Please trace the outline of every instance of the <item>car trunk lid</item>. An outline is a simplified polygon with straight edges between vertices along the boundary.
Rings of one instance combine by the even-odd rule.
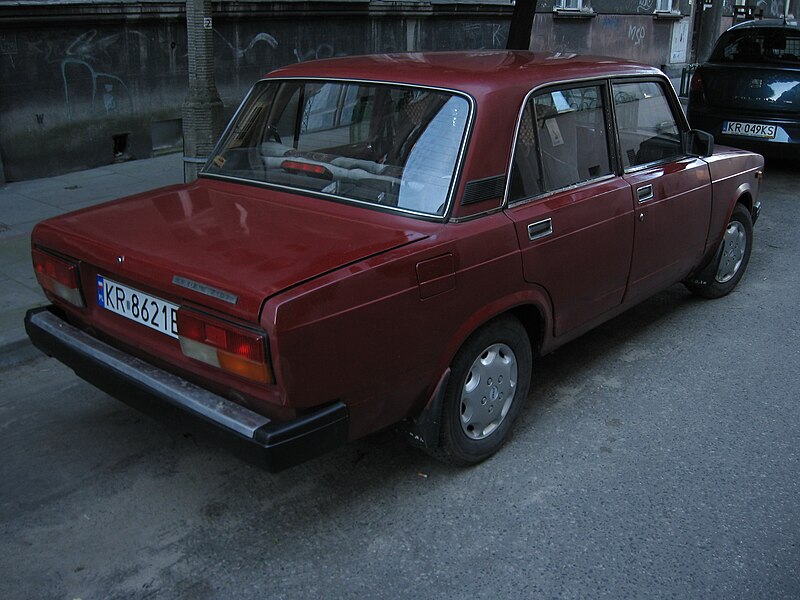
[[[178,303],[186,300],[255,323],[265,298],[325,273],[425,237],[434,224],[344,204],[226,182],[201,180],[190,185],[166,188],[51,219],[36,227],[33,243],[72,256],[90,265],[86,287],[97,274]],[[93,289],[83,289],[88,298],[95,293]]]

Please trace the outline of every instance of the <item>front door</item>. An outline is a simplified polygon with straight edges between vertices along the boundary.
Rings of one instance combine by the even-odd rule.
[[[613,84],[613,93],[624,179],[629,183],[636,214],[634,247],[626,300],[643,298],[687,276],[702,256],[707,238],[711,206],[710,174],[705,161],[684,155],[676,119],[662,82],[639,81]]]

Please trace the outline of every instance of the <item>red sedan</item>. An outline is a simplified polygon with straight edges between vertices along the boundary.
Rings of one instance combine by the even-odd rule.
[[[727,295],[741,279],[750,255],[763,160],[758,154],[715,146],[710,135],[689,128],[670,83],[658,69],[618,59],[496,51],[343,57],[279,68],[256,84],[240,107],[196,182],[149,192],[44,221],[32,232],[33,260],[37,276],[53,306],[28,312],[25,325],[32,342],[97,386],[152,415],[218,434],[237,450],[276,471],[387,426],[402,422],[414,443],[451,462],[466,465],[486,459],[503,444],[528,395],[535,359],[677,281],[706,298]]]

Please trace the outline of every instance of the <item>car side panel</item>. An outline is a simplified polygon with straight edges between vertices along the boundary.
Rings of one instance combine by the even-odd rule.
[[[630,267],[634,228],[633,221],[633,205],[628,184],[618,176],[587,184],[509,208],[507,213],[514,222],[522,254],[525,281],[544,287],[551,294],[554,311],[554,336],[560,336],[620,304],[624,293]],[[540,237],[530,235],[529,228],[548,220],[552,230],[551,234]]]
[[[276,375],[283,397],[291,399],[291,405],[303,409],[339,399],[347,404],[351,419],[350,437],[354,438],[392,424],[420,409],[466,336],[488,318],[483,308],[520,293],[523,286],[519,253],[512,225],[501,212],[468,222],[446,224],[432,237],[334,272],[268,300],[262,313],[262,325],[271,332],[272,354]],[[447,283],[430,287],[419,281],[420,263],[427,265],[436,264],[436,279]],[[452,259],[453,276],[442,272]]]

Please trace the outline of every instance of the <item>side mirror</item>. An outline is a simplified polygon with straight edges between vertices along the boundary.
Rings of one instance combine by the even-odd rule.
[[[701,130],[693,129],[684,134],[684,151],[691,156],[702,157],[706,157],[713,154],[714,146],[714,137],[709,133]]]

